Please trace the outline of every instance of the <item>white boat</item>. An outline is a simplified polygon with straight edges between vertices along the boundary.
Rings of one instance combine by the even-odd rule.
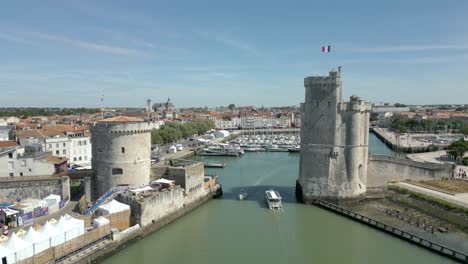
[[[282,204],[281,201],[282,199],[278,192],[274,190],[270,189],[265,192],[265,197],[269,206],[269,209],[278,209],[282,208]]]
[[[244,190],[241,190],[241,191],[238,196],[239,198],[239,200],[244,200],[248,197],[248,193]]]

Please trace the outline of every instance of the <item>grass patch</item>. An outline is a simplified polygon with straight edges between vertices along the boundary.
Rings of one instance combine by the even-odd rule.
[[[468,193],[468,181],[460,180],[429,180],[425,181],[419,181],[420,184],[445,190],[456,193]]]
[[[388,189],[396,192],[402,194],[408,195],[412,198],[418,199],[433,203],[444,208],[448,210],[459,212],[468,215],[468,209],[465,208],[446,201],[423,194],[418,193],[414,192],[408,190],[397,186],[391,185],[392,186],[388,186]]]

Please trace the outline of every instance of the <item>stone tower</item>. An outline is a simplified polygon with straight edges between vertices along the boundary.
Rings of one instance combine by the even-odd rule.
[[[122,116],[107,118],[90,125],[92,148],[93,187],[94,188],[93,197],[95,199],[99,197],[113,187],[120,185],[125,185],[140,186],[149,183],[150,179],[151,153],[151,128],[149,124],[140,119]]]
[[[366,193],[366,184],[368,153],[368,141],[369,119],[371,106],[356,96],[352,96],[349,102],[342,102],[342,95],[341,68],[330,72],[328,76],[316,76],[304,78],[305,94],[305,101],[301,106],[302,113],[301,128],[301,142],[300,173],[296,188],[296,196],[305,202],[318,198],[351,198]]]
[[[152,103],[151,99],[147,99],[146,104],[146,112],[149,114],[153,112]]]

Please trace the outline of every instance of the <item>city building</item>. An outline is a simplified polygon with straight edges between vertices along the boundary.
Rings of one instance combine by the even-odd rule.
[[[165,118],[175,119],[178,117],[179,113],[179,111],[175,106],[170,100],[170,98],[168,98],[168,100],[166,102],[162,103],[158,103],[154,104],[153,108],[156,113],[161,117],[159,118],[167,119]]]
[[[327,198],[347,198],[357,196],[366,193],[366,186],[368,155],[368,141],[369,119],[371,105],[353,95],[348,102],[343,102],[342,96],[341,68],[330,72],[328,76],[321,76],[305,77],[304,84],[306,92],[305,101],[301,106],[302,110],[301,139],[300,173],[297,185],[297,194],[304,199]]]
[[[70,164],[75,164],[83,166],[87,166],[91,165],[92,155],[92,151],[91,138],[89,134],[83,130],[79,131],[73,131],[65,132],[69,140],[69,151],[67,152],[67,156]]]
[[[19,146],[13,141],[4,141],[0,143],[0,177],[31,176],[44,176],[58,174],[67,171],[67,158],[59,157],[52,156],[50,152],[44,152],[42,149],[42,145],[31,145],[23,148]]]
[[[114,187],[121,185],[128,185],[138,187],[149,183],[150,177],[151,155],[151,127],[149,123],[137,118],[122,116],[119,116],[101,120],[90,125],[92,148],[92,167],[94,175],[93,179],[94,197],[99,197]]]
[[[16,127],[13,125],[0,125],[0,141],[14,140],[13,139],[13,131],[14,131]]]

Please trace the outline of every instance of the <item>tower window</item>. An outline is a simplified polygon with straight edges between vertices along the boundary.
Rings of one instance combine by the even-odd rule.
[[[123,174],[123,169],[119,168],[112,168],[112,174],[115,175],[119,175]]]
[[[121,147],[122,154],[123,153],[125,153],[125,147]]]

